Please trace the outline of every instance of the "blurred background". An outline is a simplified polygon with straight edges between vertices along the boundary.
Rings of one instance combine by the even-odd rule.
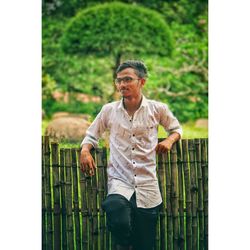
[[[43,0],[42,5],[42,127],[42,135],[49,135],[56,140],[63,143],[74,143],[79,145],[85,133],[86,129],[104,104],[119,99],[119,95],[115,90],[113,82],[115,68],[123,61],[127,59],[139,59],[144,61],[149,71],[148,81],[144,88],[144,93],[146,97],[167,103],[183,126],[184,132],[184,138],[203,138],[208,137],[208,5],[207,0],[176,0],[160,1],[154,0],[128,1],[111,1],[105,0],[99,1],[77,0]],[[160,126],[159,137],[165,137],[165,131]]]

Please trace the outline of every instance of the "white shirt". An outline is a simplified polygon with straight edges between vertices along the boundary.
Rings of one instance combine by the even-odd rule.
[[[136,202],[138,207],[147,208],[151,208],[159,205],[162,201],[161,195],[156,174],[156,153],[155,148],[158,142],[158,124],[162,125],[168,133],[178,132],[182,136],[182,129],[178,121],[171,112],[166,104],[152,100],[148,100],[143,96],[142,102],[138,110],[134,114],[131,118],[124,108],[122,100],[104,105],[102,109],[86,132],[86,136],[80,145],[87,144],[92,144],[95,149],[98,145],[98,140],[105,130],[109,130],[110,136],[109,140],[110,144],[110,157],[107,170],[108,178],[108,194],[121,194],[129,200],[135,191],[136,193]]]

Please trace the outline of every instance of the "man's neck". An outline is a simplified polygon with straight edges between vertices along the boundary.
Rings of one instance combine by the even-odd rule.
[[[140,107],[142,100],[143,97],[141,93],[138,97],[127,98],[123,98],[123,104],[125,109],[127,110],[128,114],[132,116],[139,107]]]

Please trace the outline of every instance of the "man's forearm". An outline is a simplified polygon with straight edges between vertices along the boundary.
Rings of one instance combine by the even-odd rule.
[[[179,133],[175,132],[171,134],[165,139],[169,141],[173,144],[181,138],[179,137],[181,137]]]

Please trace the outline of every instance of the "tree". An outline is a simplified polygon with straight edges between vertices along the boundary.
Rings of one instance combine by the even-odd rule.
[[[84,55],[92,53],[99,56],[110,54],[114,56],[113,76],[114,75],[114,71],[120,63],[122,56],[127,55],[139,56],[141,54],[156,54],[164,56],[171,54],[172,48],[172,37],[169,29],[163,17],[155,11],[134,5],[115,2],[111,3],[101,4],[84,9],[71,19],[61,40],[61,44],[64,52],[72,54]]]

